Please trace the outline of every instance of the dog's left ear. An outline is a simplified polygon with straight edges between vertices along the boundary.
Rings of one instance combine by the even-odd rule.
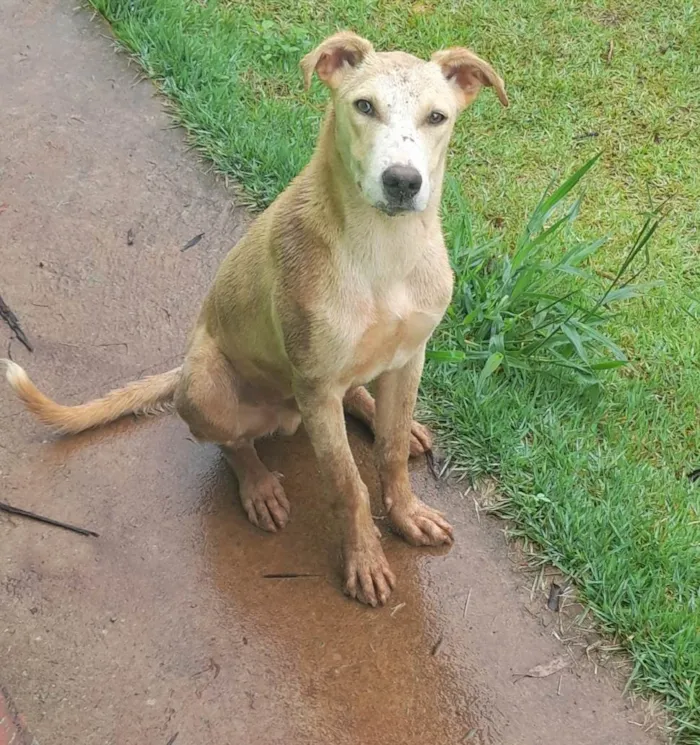
[[[335,88],[339,85],[343,75],[349,67],[354,67],[361,63],[363,59],[373,51],[373,46],[369,41],[351,32],[344,31],[335,34],[327,38],[315,49],[304,57],[301,62],[301,66],[304,76],[305,88],[309,88],[314,71],[318,74],[319,78],[330,88]]]
[[[509,105],[503,81],[488,63],[466,48],[452,48],[440,51],[432,55],[431,61],[439,65],[448,81],[455,87],[459,105],[463,108],[470,104],[477,96],[482,86],[489,86],[494,88],[499,99],[503,106]]]

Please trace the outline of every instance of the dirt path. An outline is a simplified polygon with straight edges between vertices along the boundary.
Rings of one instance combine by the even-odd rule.
[[[125,423],[63,442],[47,437],[0,385],[0,499],[100,531],[100,538],[87,538],[17,518],[0,517],[0,678],[40,743],[150,745],[224,743],[364,745],[418,743],[626,745],[658,742],[629,721],[643,719],[605,672],[597,676],[575,648],[571,667],[549,678],[516,680],[514,675],[568,653],[553,635],[559,626],[540,592],[530,599],[531,577],[514,571],[497,522],[477,519],[471,502],[447,487],[438,489],[421,467],[414,471],[415,488],[450,514],[457,526],[458,542],[448,555],[415,550],[389,535],[384,544],[401,583],[389,607],[374,612],[344,599],[339,591],[336,525],[306,438],[266,443],[263,457],[284,475],[295,512],[285,532],[272,537],[250,527],[234,499],[235,485],[215,449],[196,446],[175,417]],[[62,400],[78,401],[131,378],[175,365],[199,301],[223,253],[239,236],[246,218],[171,129],[151,86],[113,50],[97,24],[68,0],[3,0],[0,11],[0,294],[18,315],[36,350],[30,355],[0,323],[0,348],[28,367],[36,380]],[[365,436],[357,429],[352,440],[375,500],[377,488]],[[294,572],[315,576],[271,580],[263,575]],[[205,238],[184,253],[179,249],[202,231]]]

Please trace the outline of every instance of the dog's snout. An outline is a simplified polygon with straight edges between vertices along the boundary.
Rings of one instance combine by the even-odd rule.
[[[420,191],[422,183],[422,177],[418,170],[412,166],[394,165],[386,169],[382,175],[382,183],[387,197],[393,202],[402,202],[415,196]]]

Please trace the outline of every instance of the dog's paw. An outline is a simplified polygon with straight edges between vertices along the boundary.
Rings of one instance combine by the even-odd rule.
[[[406,507],[393,506],[389,512],[389,519],[394,529],[398,532],[411,544],[417,546],[436,546],[446,544],[452,544],[454,539],[453,529],[442,513],[430,507],[416,498]]]
[[[274,532],[284,527],[288,523],[290,512],[290,504],[278,479],[274,474],[268,473],[265,477],[259,480],[241,485],[240,493],[242,505],[251,523],[264,530]]]
[[[411,427],[410,450],[410,457],[416,457],[422,455],[431,450],[432,446],[432,436],[428,429],[423,425],[413,420]]]
[[[346,594],[362,603],[375,607],[386,603],[396,583],[396,578],[389,566],[379,542],[375,537],[373,541],[369,539],[364,547],[344,547],[344,590]]]

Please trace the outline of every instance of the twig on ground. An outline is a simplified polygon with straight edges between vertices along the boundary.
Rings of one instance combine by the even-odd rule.
[[[263,578],[268,579],[285,579],[298,578],[319,577],[323,577],[323,574],[307,573],[297,573],[292,572],[288,573],[274,573],[262,574]]]
[[[431,449],[425,451],[426,462],[429,471],[435,480],[440,481],[445,475],[449,466],[449,459],[445,458],[444,455]]]
[[[466,618],[467,613],[472,593],[472,588],[470,588],[466,599],[463,611],[463,619]]]
[[[0,501],[0,510],[12,514],[24,517],[71,531],[82,535],[94,537],[100,537],[97,532],[79,527],[43,516],[36,513],[18,508]]]
[[[392,610],[390,614],[391,618],[392,617],[401,609],[406,606],[406,605],[405,601],[401,603],[397,604]]]
[[[425,452],[426,461],[428,469],[435,480],[439,480],[439,476],[437,471],[433,452],[431,449],[427,449]]]
[[[435,656],[439,650],[442,644],[443,640],[443,635],[441,634],[436,642],[433,646],[431,650],[431,656]]]
[[[472,496],[478,523],[480,524],[481,523],[481,519],[480,515],[481,509],[479,504],[475,496]]]
[[[33,347],[24,332],[20,325],[19,320],[0,295],[0,317],[4,320],[20,342],[31,352],[33,352]]]
[[[208,672],[213,672],[213,681],[217,678],[220,672],[220,665],[210,656],[207,666],[200,670],[194,673],[189,677],[196,678]]]

